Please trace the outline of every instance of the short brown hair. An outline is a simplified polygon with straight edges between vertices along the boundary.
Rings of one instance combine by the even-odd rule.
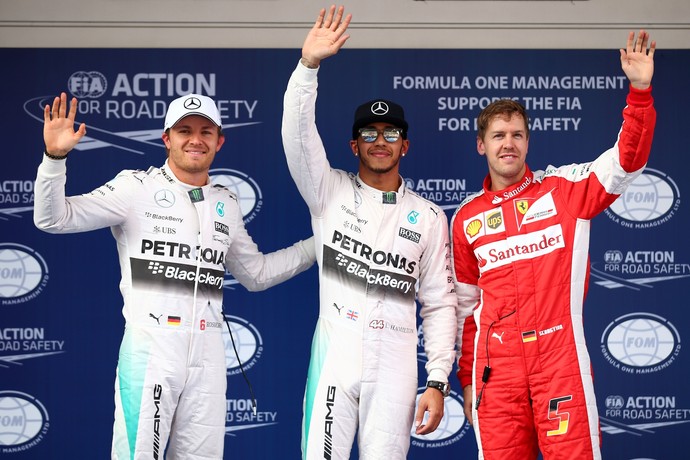
[[[489,124],[494,118],[499,117],[510,119],[515,115],[521,116],[525,122],[526,138],[529,139],[529,133],[528,116],[525,107],[518,102],[510,99],[500,99],[493,102],[481,111],[477,119],[477,134],[478,138],[483,139]]]

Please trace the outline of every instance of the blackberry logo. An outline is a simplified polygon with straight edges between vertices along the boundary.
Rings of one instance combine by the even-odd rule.
[[[153,273],[151,274],[156,275],[164,273],[165,269],[163,265],[158,262],[150,261],[149,264],[148,269]]]
[[[337,266],[343,267],[347,265],[349,261],[346,257],[339,253],[336,257],[336,263],[339,265]]]

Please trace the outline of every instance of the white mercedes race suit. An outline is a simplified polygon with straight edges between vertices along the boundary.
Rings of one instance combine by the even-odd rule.
[[[270,254],[262,255],[245,229],[241,210],[236,196],[223,186],[194,187],[181,183],[166,165],[146,171],[123,171],[108,183],[85,195],[65,198],[66,162],[44,158],[39,168],[35,189],[34,219],[37,227],[51,233],[72,233],[110,227],[117,242],[122,277],[120,287],[124,301],[123,312],[126,325],[119,356],[115,388],[115,414],[112,459],[162,459],[167,442],[167,459],[221,459],[223,454],[226,405],[226,358],[222,335],[224,320],[222,313],[223,279],[227,268],[248,290],[261,290],[286,280],[311,266],[314,259],[312,239]]]
[[[447,217],[440,208],[401,185],[398,191],[384,193],[363,183],[358,176],[331,168],[315,125],[317,71],[299,64],[288,84],[284,99],[283,140],[290,172],[310,210],[320,273],[320,312],[313,341],[304,402],[302,449],[304,458],[348,459],[357,428],[360,459],[404,459],[408,451],[418,385],[417,364],[418,333],[415,294],[420,302],[428,379],[446,382],[454,360],[454,336],[457,328],[456,303],[450,269]]]

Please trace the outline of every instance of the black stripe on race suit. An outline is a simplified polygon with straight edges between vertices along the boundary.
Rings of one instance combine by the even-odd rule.
[[[414,301],[416,294],[416,278],[405,274],[376,268],[372,261],[367,261],[354,258],[348,253],[341,252],[324,244],[323,251],[322,273],[325,277],[337,279],[338,283],[356,290],[366,289],[369,294],[385,296],[390,298],[410,301]]]
[[[191,295],[194,289],[194,285],[197,278],[196,273],[197,269],[195,265],[173,263],[166,261],[158,261],[130,258],[132,277],[132,285],[134,289],[156,291],[165,295],[170,294],[174,295],[179,294]],[[199,293],[210,298],[222,298],[222,291],[225,272],[221,270],[214,270],[201,267],[199,271]]]

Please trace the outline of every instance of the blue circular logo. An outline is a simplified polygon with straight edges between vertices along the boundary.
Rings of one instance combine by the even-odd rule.
[[[105,77],[101,72],[93,71],[77,71],[70,76],[67,83],[67,88],[72,95],[79,98],[97,98],[105,94],[108,85]]]
[[[240,364],[235,353],[235,348],[244,369],[252,368],[261,356],[263,351],[263,343],[261,335],[255,326],[242,318],[226,314],[225,318],[228,322],[232,333],[232,339],[226,327],[223,330],[223,338],[225,349],[227,372],[228,375],[233,375],[241,373]]]
[[[446,447],[458,441],[468,433],[470,427],[464,414],[463,405],[463,399],[456,392],[451,390],[450,395],[444,399],[444,414],[438,427],[434,432],[422,436],[416,435],[414,426],[411,431],[412,440],[411,445],[415,447],[429,448],[442,447]],[[422,387],[418,389],[415,412],[420,399],[426,388]]]
[[[643,173],[638,176],[609,208],[605,211],[610,218],[612,213],[621,219],[635,223],[658,222],[665,222],[678,207],[680,202],[680,194],[676,183],[668,176],[662,172],[651,168],[646,168]]]
[[[49,424],[48,414],[41,402],[28,394],[16,391],[0,391],[0,446],[31,447],[41,441],[48,430]],[[25,446],[30,443],[30,446]]]
[[[48,280],[48,267],[43,258],[35,251],[27,246],[11,243],[0,243],[0,299],[3,305],[24,302],[34,298],[41,293]]]
[[[672,363],[680,350],[680,336],[676,328],[667,320],[657,315],[639,312],[625,315],[618,318],[609,324],[603,334],[601,339],[602,349],[607,360],[616,367],[626,372],[633,373],[653,372],[663,369]]]
[[[255,218],[262,206],[262,193],[257,183],[250,177],[245,174],[235,170],[229,169],[214,169],[210,171],[211,183],[215,185],[220,185],[226,187],[236,196],[246,224]]]

